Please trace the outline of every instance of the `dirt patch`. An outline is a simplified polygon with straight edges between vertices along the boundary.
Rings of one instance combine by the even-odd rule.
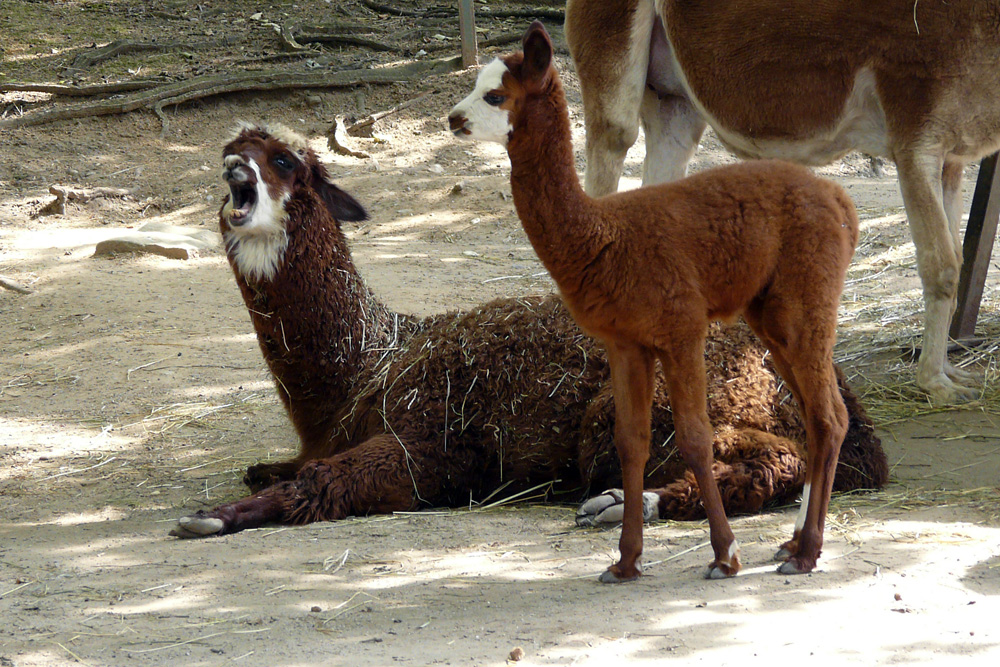
[[[223,188],[218,178],[220,149],[237,118],[281,122],[309,136],[340,184],[368,207],[372,220],[348,230],[357,264],[378,295],[393,309],[419,315],[466,307],[494,297],[546,292],[553,287],[521,230],[510,200],[508,160],[500,147],[457,143],[444,129],[447,112],[472,86],[474,72],[458,72],[415,82],[350,90],[228,95],[171,110],[167,136],[153,114],[137,113],[0,132],[0,274],[32,289],[27,295],[0,289],[0,615],[11,630],[0,637],[0,665],[119,664],[503,664],[516,646],[528,665],[650,663],[672,657],[727,665],[752,655],[774,663],[823,655],[845,664],[932,663],[951,658],[994,663],[999,654],[1000,536],[996,492],[1000,434],[992,384],[983,403],[965,409],[931,410],[912,388],[913,365],[900,352],[919,338],[922,299],[894,172],[874,177],[868,158],[856,155],[820,171],[847,187],[862,215],[863,235],[844,300],[838,356],[871,407],[893,466],[894,484],[883,493],[835,498],[820,572],[799,579],[775,575],[768,559],[794,522],[794,507],[734,521],[748,571],[732,581],[704,582],[707,527],[700,523],[660,523],[646,530],[647,577],[626,586],[600,586],[595,577],[616,558],[618,532],[571,529],[573,508],[548,506],[420,512],[287,529],[273,527],[205,541],[177,542],[166,533],[179,515],[243,495],[242,470],[256,460],[288,457],[296,440],[276,399],[230,270],[217,249],[185,261],[145,255],[92,258],[95,244],[152,222],[213,230]],[[239,3],[207,2],[193,15],[185,3],[46,2],[12,2],[3,29],[6,77],[56,81],[62,50],[121,37],[196,39],[255,24]],[[378,122],[374,138],[356,140],[370,160],[331,154],[322,136],[334,117],[384,110],[427,93],[411,106]],[[251,41],[245,50],[157,56],[156,67],[176,76],[278,54]],[[53,184],[131,188],[133,198],[69,202],[64,216],[35,217]],[[338,12],[322,0],[270,8],[263,17],[294,21]],[[583,129],[577,82],[564,52],[558,62],[568,90],[581,172]],[[989,278],[980,327],[989,342],[997,340],[996,278]],[[734,160],[709,134],[705,136],[694,170]],[[72,76],[85,83],[150,63],[136,57]],[[343,63],[365,67],[407,57],[344,48]],[[625,188],[639,184],[641,144],[629,156]],[[992,379],[995,356],[988,346],[969,361]],[[44,104],[8,93],[0,98],[0,110]],[[388,34],[402,20],[374,13]],[[147,22],[149,10],[186,17]],[[340,5],[364,19],[364,5],[347,1]],[[432,33],[418,38],[424,46],[441,41]],[[263,62],[305,68],[302,60]]]

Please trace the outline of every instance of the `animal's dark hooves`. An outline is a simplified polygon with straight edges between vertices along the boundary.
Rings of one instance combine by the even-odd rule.
[[[222,519],[201,514],[197,514],[180,518],[176,526],[170,531],[169,535],[183,539],[201,538],[219,534],[224,529],[225,525]]]

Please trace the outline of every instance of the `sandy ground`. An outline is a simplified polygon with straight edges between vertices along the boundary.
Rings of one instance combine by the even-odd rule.
[[[863,216],[863,239],[847,291],[838,354],[857,385],[878,400],[879,431],[893,466],[893,485],[880,494],[835,498],[820,571],[797,579],[776,575],[768,559],[794,523],[794,507],[733,521],[747,570],[731,581],[705,582],[707,527],[700,523],[659,523],[646,530],[647,576],[626,586],[601,586],[595,577],[616,558],[618,532],[572,528],[573,507],[531,505],[373,517],[290,529],[272,527],[205,541],[177,541],[166,534],[179,515],[241,496],[241,470],[256,460],[288,457],[297,445],[274,394],[228,266],[218,249],[183,262],[150,255],[93,258],[94,244],[152,220],[212,230],[223,189],[218,176],[222,140],[238,118],[282,122],[311,136],[341,185],[369,207],[371,222],[348,229],[359,267],[385,303],[403,312],[429,314],[502,296],[548,291],[552,286],[522,233],[510,200],[507,156],[497,147],[460,144],[443,130],[447,111],[471,87],[473,72],[463,72],[426,82],[339,93],[306,93],[228,96],[177,110],[163,139],[155,116],[138,113],[0,133],[0,273],[34,290],[27,295],[0,290],[0,567],[0,665],[389,665],[503,665],[517,646],[526,665],[655,664],[669,659],[710,665],[820,659],[826,664],[995,664],[1000,655],[1000,526],[997,483],[1000,454],[1000,419],[990,402],[940,412],[920,403],[912,387],[913,365],[884,350],[918,340],[921,304],[913,253],[892,168],[875,178],[865,157],[853,156],[822,171],[847,187]],[[378,140],[358,140],[370,160],[329,154],[321,136],[336,112],[386,109],[422,92],[431,94],[377,126]],[[134,198],[71,205],[63,216],[35,217],[52,183],[133,188]],[[706,134],[695,169],[733,160]],[[572,103],[578,149],[582,147],[582,111],[568,62],[561,61]],[[990,277],[982,320],[987,331],[997,331],[996,278]],[[641,145],[630,156],[625,188],[637,185]],[[882,397],[890,384],[901,397],[893,410]],[[975,361],[988,372],[993,358]]]

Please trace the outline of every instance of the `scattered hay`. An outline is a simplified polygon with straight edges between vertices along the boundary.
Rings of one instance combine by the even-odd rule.
[[[987,342],[977,346],[961,346],[949,355],[953,365],[984,375],[980,400],[957,407],[933,405],[915,383],[915,366],[923,331],[923,301],[916,273],[914,247],[907,235],[904,216],[861,211],[865,218],[860,243],[846,283],[842,301],[838,343],[835,356],[877,427],[881,428],[918,417],[961,409],[1000,415],[1000,371],[997,360],[1000,349],[1000,293],[988,284],[981,305],[977,335]]]

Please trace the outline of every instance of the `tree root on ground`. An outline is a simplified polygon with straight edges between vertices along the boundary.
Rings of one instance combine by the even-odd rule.
[[[42,110],[7,119],[0,119],[0,129],[32,126],[64,120],[94,116],[125,113],[140,109],[150,109],[160,118],[165,134],[168,124],[162,108],[211,96],[235,92],[317,88],[345,88],[365,84],[383,84],[421,80],[431,75],[455,71],[461,68],[461,57],[415,62],[394,68],[300,73],[279,72],[208,75],[162,85],[118,98]]]

